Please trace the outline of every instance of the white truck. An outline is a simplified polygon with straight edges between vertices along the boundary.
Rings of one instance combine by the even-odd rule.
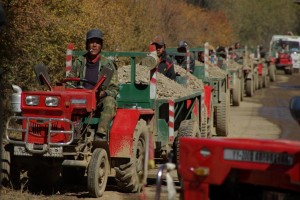
[[[281,46],[281,42],[285,42],[287,45],[289,51],[290,57],[291,55],[293,66],[292,64],[293,72],[298,73],[299,73],[300,69],[300,36],[288,35],[273,35],[271,40],[270,43],[269,56],[273,57],[278,58],[278,53],[277,53]]]

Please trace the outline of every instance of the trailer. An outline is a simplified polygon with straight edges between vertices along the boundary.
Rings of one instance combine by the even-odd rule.
[[[176,48],[167,48],[167,53],[174,59],[175,55],[190,56],[195,60],[195,66],[193,74],[205,84],[205,103],[207,114],[207,120],[208,128],[209,132],[212,132],[214,126],[216,135],[221,136],[227,136],[229,131],[228,129],[229,125],[230,94],[229,93],[229,76],[226,71],[223,70],[218,67],[216,62],[212,62],[215,57],[209,56],[209,45],[207,42],[204,47],[188,48],[186,55],[178,53]],[[203,64],[196,59],[198,58],[197,54],[202,51],[206,52],[205,53],[205,61]]]

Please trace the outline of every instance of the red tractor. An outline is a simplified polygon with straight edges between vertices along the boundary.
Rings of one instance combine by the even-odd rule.
[[[293,66],[292,59],[289,53],[287,52],[278,52],[276,60],[276,63],[275,64],[277,69],[284,70],[285,74],[292,74],[293,72],[293,68],[292,68]]]
[[[65,183],[80,181],[87,175],[87,189],[92,197],[99,197],[103,195],[109,175],[114,174],[119,190],[126,192],[140,192],[145,180],[147,170],[145,160],[145,155],[149,129],[147,123],[153,116],[153,110],[139,107],[118,108],[116,115],[110,126],[108,141],[94,141],[95,130],[100,119],[95,117],[96,110],[96,95],[103,85],[108,84],[112,73],[112,68],[108,67],[104,69],[98,82],[93,84],[94,88],[90,90],[79,87],[71,87],[69,83],[88,82],[84,79],[74,78],[67,78],[55,86],[51,86],[45,66],[39,65],[34,69],[40,83],[48,87],[48,91],[22,91],[14,86],[19,93],[13,95],[13,108],[21,112],[11,117],[7,120],[6,131],[6,139],[7,143],[2,151],[2,160],[1,167],[3,172],[0,176],[0,181],[5,185],[9,185],[17,189],[21,187],[22,177],[28,177],[28,186],[39,191],[52,190],[61,175]],[[136,67],[134,61],[136,56],[146,57],[147,53],[134,54],[124,53],[132,59],[132,68]],[[120,101],[128,96],[124,95],[118,99]],[[19,103],[15,99],[19,99]]]
[[[219,199],[254,199],[261,199],[265,200],[274,199],[285,199],[287,200],[300,199],[300,141],[280,140],[254,139],[230,138],[206,139],[181,138],[180,143],[181,151],[180,151],[178,168],[182,181],[183,190],[182,195],[185,199],[210,200]],[[300,97],[296,96],[291,99],[290,104],[290,110],[293,117],[297,122],[300,122]]]

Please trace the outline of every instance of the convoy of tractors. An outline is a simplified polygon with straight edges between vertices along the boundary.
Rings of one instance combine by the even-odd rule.
[[[104,193],[109,175],[114,177],[119,190],[123,192],[140,192],[146,183],[148,168],[171,161],[168,156],[173,153],[173,161],[178,167],[178,171],[183,187],[183,195],[185,199],[219,199],[223,194],[237,200],[234,187],[238,188],[237,183],[252,183],[275,187],[281,185],[280,181],[265,182],[258,177],[278,175],[278,170],[284,182],[281,188],[299,191],[299,177],[293,177],[293,173],[300,170],[292,166],[300,159],[290,144],[283,153],[278,150],[286,142],[266,143],[261,141],[225,139],[229,132],[229,119],[230,106],[239,106],[245,96],[252,97],[256,90],[268,87],[269,81],[276,81],[276,70],[281,68],[281,56],[276,55],[276,45],[272,45],[268,54],[262,55],[259,48],[251,49],[246,46],[241,49],[226,50],[224,57],[207,43],[202,47],[188,47],[186,53],[179,53],[176,48],[166,49],[172,60],[177,55],[186,56],[188,61],[192,58],[196,61],[194,70],[191,74],[189,61],[185,68],[175,65],[177,73],[176,81],[171,80],[157,72],[157,58],[154,52],[102,52],[103,56],[113,59],[118,64],[119,88],[117,112],[109,128],[109,136],[107,141],[94,141],[95,130],[100,119],[96,114],[96,92],[108,84],[112,74],[109,68],[102,70],[100,79],[90,91],[69,83],[87,82],[85,79],[67,78],[56,84],[51,83],[45,65],[38,65],[34,67],[38,82],[46,89],[39,91],[23,91],[17,85],[13,85],[12,109],[15,114],[8,119],[6,126],[6,140],[3,146],[0,181],[5,186],[20,189],[24,183],[23,178],[28,177],[28,187],[41,190],[53,188],[60,178],[66,183],[75,183],[87,178],[87,190],[91,197],[101,197]],[[228,193],[211,193],[226,180],[233,189]],[[67,52],[67,62],[83,54],[85,51],[73,51],[71,47]],[[289,75],[296,71],[292,68],[283,68]],[[204,52],[204,62],[199,61],[199,52]],[[281,166],[277,170],[272,164]],[[227,190],[221,187],[220,191]]]

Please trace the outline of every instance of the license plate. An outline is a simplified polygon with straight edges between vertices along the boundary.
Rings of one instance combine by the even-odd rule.
[[[50,147],[47,152],[46,152],[42,154],[40,154],[44,157],[63,157],[63,151],[62,147]],[[33,156],[33,154],[32,153],[27,151],[25,147],[21,146],[14,146],[14,155],[19,156]]]
[[[279,153],[260,151],[243,150],[229,149],[225,149],[224,152],[224,159],[227,160],[241,161],[250,162],[265,163],[270,164],[285,165],[289,165],[289,166],[293,165],[293,156],[286,153]]]

